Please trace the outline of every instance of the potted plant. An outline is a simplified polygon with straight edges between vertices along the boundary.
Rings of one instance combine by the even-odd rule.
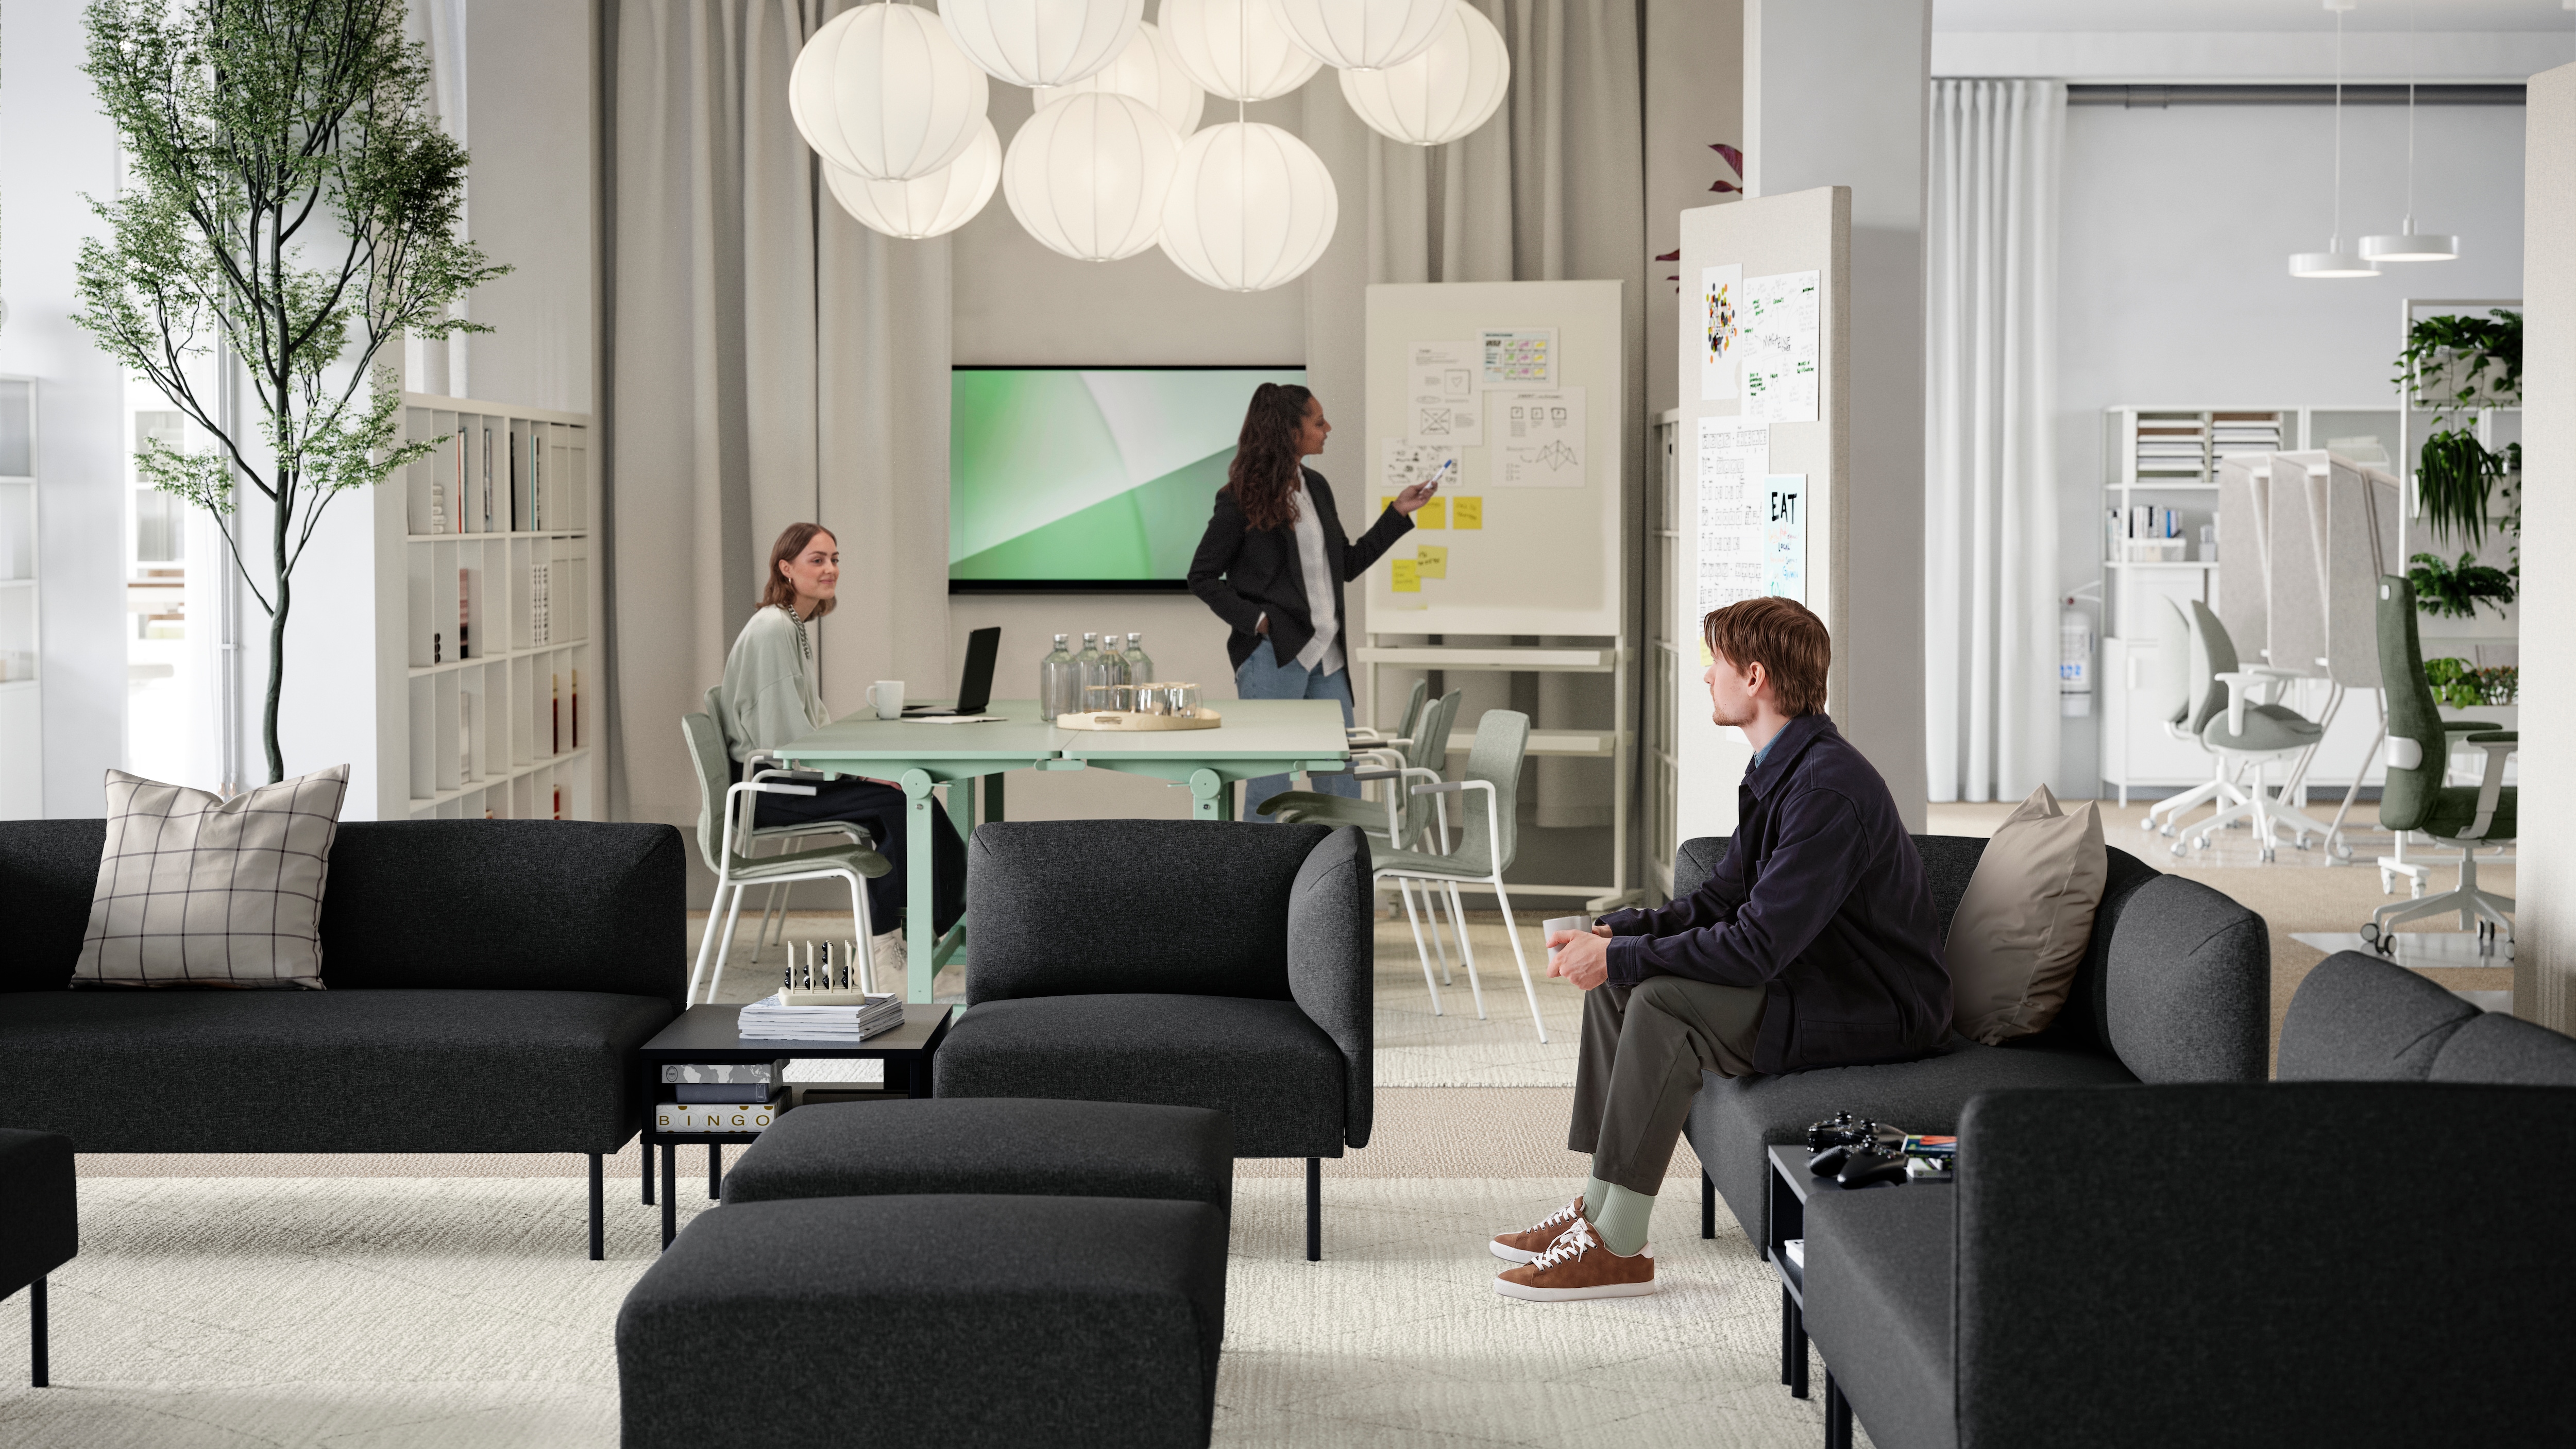
[[[2415,478],[2422,513],[2433,540],[2467,546],[2456,565],[2434,553],[2418,552],[2411,557],[2409,573],[2423,611],[2442,617],[2472,617],[2481,602],[2502,611],[2518,594],[2521,448],[2517,442],[2500,451],[2487,448],[2473,430],[2478,409],[2520,403],[2523,327],[2521,313],[2496,308],[2486,315],[2446,314],[2418,318],[2410,327],[2396,377],[2409,404],[2432,410],[2435,424],[2419,451]],[[2491,522],[2501,522],[2510,542],[2510,566],[2500,570],[2474,561]],[[2501,520],[2492,516],[2499,501],[2506,510]]]

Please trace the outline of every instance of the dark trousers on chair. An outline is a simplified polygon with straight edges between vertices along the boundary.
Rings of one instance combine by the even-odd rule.
[[[907,900],[907,874],[917,864],[908,860],[905,795],[899,789],[871,780],[845,779],[816,785],[814,795],[759,794],[755,820],[759,828],[845,819],[863,826],[874,837],[877,849],[894,869],[866,884],[874,929],[879,933],[894,930]],[[945,810],[934,807],[929,868],[933,871],[934,930],[944,933],[963,915],[967,863],[965,846]]]
[[[1766,997],[1762,989],[1725,986],[1659,975],[1630,988],[1603,985],[1586,992],[1576,1091],[1568,1148],[1594,1156],[1594,1176],[1651,1197],[1660,1188],[1704,1072],[1747,1076]]]

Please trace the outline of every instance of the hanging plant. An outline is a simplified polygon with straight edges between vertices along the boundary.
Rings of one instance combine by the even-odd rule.
[[[2517,594],[2516,581],[2507,571],[2476,563],[2474,554],[2463,553],[2455,566],[2430,553],[2413,554],[2408,576],[2416,594],[2420,611],[2437,617],[2472,618],[2481,604],[2492,607],[2501,617],[2504,605],[2513,602]]]
[[[2465,659],[2445,657],[2425,661],[2424,674],[2439,705],[2462,710],[2506,707],[2515,703],[2518,695],[2518,668],[2511,666],[2478,668]]]
[[[2425,520],[2436,540],[2461,540],[2474,547],[2483,542],[2494,486],[2507,473],[2508,455],[2485,448],[2473,433],[2457,428],[2444,428],[2427,437],[2419,457],[2417,487]]]
[[[2481,406],[2512,406],[2520,403],[2523,327],[2522,314],[2498,308],[2485,319],[2463,314],[2428,316],[2412,322],[2394,379],[2418,405],[2439,413],[2466,412]]]

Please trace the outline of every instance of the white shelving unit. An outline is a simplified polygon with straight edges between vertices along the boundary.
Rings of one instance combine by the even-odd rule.
[[[42,685],[37,666],[40,648],[36,388],[36,378],[0,375],[0,819],[42,816]]]
[[[599,715],[593,625],[602,610],[593,520],[599,515],[587,415],[406,392],[402,425],[406,440],[436,440],[439,448],[376,490],[379,606],[378,818],[599,818],[601,795],[594,732]]]

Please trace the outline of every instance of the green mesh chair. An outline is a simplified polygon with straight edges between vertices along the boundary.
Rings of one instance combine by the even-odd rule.
[[[2406,578],[2382,576],[2377,606],[2377,639],[2387,711],[2386,771],[2380,808],[2380,824],[2403,840],[2409,833],[2461,849],[2457,887],[2449,892],[2377,908],[2363,934],[2385,952],[2393,928],[2405,921],[2457,911],[2462,929],[2511,941],[2513,899],[2478,889],[2478,849],[2511,843],[2517,831],[2517,789],[2502,783],[2505,764],[2517,750],[2519,733],[2443,721],[2424,671],[2414,591]],[[2447,784],[2449,758],[2454,737],[2486,754],[2481,782],[2473,787]],[[2384,857],[2379,862],[2385,892],[2393,872],[2408,868],[2402,858]]]
[[[1462,826],[1456,845],[1446,852],[1394,848],[1373,856],[1373,878],[1431,884],[1451,893],[1453,912],[1457,910],[1456,886],[1481,884],[1495,892],[1540,1042],[1548,1041],[1503,878],[1516,852],[1517,788],[1528,741],[1529,716],[1515,711],[1490,710],[1481,718],[1463,780],[1411,785],[1409,793],[1422,797],[1462,796]],[[1460,929],[1461,951],[1481,1019],[1485,1014],[1471,944]],[[1439,1009],[1436,987],[1433,992],[1435,1014]]]
[[[2291,828],[2295,846],[2304,851],[2311,835],[2322,842],[2330,828],[2299,810],[2295,801],[2272,795],[2264,777],[2270,762],[2291,759],[2314,748],[2324,735],[2321,726],[2274,700],[2278,690],[2297,674],[2262,666],[2241,667],[2230,636],[2213,611],[2196,599],[2189,603],[2193,687],[2198,698],[2191,724],[2205,748],[2218,758],[2222,778],[2232,775],[2245,785],[2244,799],[2201,824],[2191,842],[2206,850],[2214,832],[2242,818],[2251,821],[2261,861],[2272,862],[2279,830]]]
[[[750,828],[744,839],[748,853],[764,842],[836,834],[852,844],[875,845],[872,835],[856,822],[833,820]],[[771,926],[774,915],[778,937],[783,940],[786,923],[785,899],[787,886],[783,883],[773,883],[768,890],[761,920],[754,937],[748,961],[756,966],[764,946],[771,943]],[[705,693],[706,713],[713,720],[730,759],[732,738],[725,725],[729,717],[721,696],[721,686],[711,686]],[[765,772],[783,775],[784,771]]]
[[[699,983],[713,958],[713,976],[707,983],[707,1000],[713,1001],[731,945],[743,891],[754,886],[818,879],[845,879],[851,891],[863,989],[874,990],[867,946],[873,935],[864,881],[888,874],[892,866],[870,844],[858,843],[754,859],[742,852],[748,846],[755,795],[762,793],[813,795],[816,786],[760,776],[735,783],[721,730],[710,715],[693,713],[682,717],[684,736],[701,789],[701,812],[696,833],[702,859],[718,880],[684,1005],[696,1002]]]
[[[1260,808],[1281,822],[1355,826],[1370,835],[1375,847],[1441,850],[1446,838],[1445,796],[1413,794],[1411,784],[1439,784],[1444,776],[1448,738],[1464,694],[1454,690],[1414,711],[1401,749],[1370,751],[1385,763],[1353,774],[1358,781],[1389,781],[1386,799],[1374,802],[1310,791],[1292,791],[1268,798]],[[1466,952],[1463,915],[1453,886],[1423,885],[1424,902],[1420,916],[1415,913],[1412,882],[1399,877],[1396,883],[1412,928],[1436,1014],[1441,1014],[1438,987],[1453,984],[1436,902],[1443,892],[1450,896],[1450,929]],[[1429,946],[1424,945],[1423,917],[1429,917]],[[1438,964],[1438,980],[1431,979],[1434,958]]]

